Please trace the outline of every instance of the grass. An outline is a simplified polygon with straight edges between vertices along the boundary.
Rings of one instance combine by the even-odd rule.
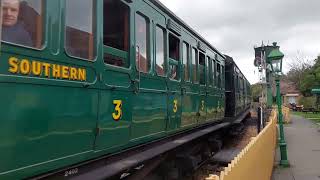
[[[313,121],[317,123],[320,123],[320,113],[315,114],[313,113],[298,112],[292,111],[290,112],[294,115],[300,116]]]

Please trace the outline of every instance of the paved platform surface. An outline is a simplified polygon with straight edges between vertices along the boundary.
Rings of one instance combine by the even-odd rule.
[[[285,135],[287,143],[288,149],[288,157],[291,167],[283,169],[284,168],[275,168],[273,176],[273,180],[320,180],[320,128],[315,124],[311,121],[298,116],[292,116],[292,124],[285,125]],[[278,147],[276,161],[279,161],[279,149]]]

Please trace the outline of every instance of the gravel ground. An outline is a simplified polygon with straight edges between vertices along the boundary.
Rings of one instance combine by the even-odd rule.
[[[243,149],[251,140],[251,138],[257,136],[258,133],[257,132],[256,119],[252,118],[251,118],[246,121],[248,122],[245,122],[245,126],[246,126],[243,134],[236,138],[237,140],[234,145],[234,147]]]
[[[223,149],[228,149],[232,148],[237,149],[243,149],[251,140],[251,138],[257,136],[256,117],[252,116],[252,118],[247,119],[244,123],[245,127],[242,134],[238,136],[234,137],[229,140],[229,138],[225,145],[224,143]],[[220,172],[224,169],[224,165],[213,162],[203,166],[199,171],[194,179],[197,180],[203,180],[211,174],[215,174],[219,175]]]

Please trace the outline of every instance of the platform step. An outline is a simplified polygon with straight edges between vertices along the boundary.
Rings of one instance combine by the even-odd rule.
[[[223,149],[213,156],[212,160],[218,163],[228,164],[229,163],[241,152],[241,149],[239,148],[234,148],[230,149]]]

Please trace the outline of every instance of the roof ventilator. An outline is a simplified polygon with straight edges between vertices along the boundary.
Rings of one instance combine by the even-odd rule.
[[[206,52],[206,48],[207,49],[205,44],[200,41],[198,43],[198,49],[204,52]]]
[[[176,23],[170,19],[168,19],[167,26],[167,28],[173,31],[176,35],[181,36],[182,29],[181,26],[180,26]]]

